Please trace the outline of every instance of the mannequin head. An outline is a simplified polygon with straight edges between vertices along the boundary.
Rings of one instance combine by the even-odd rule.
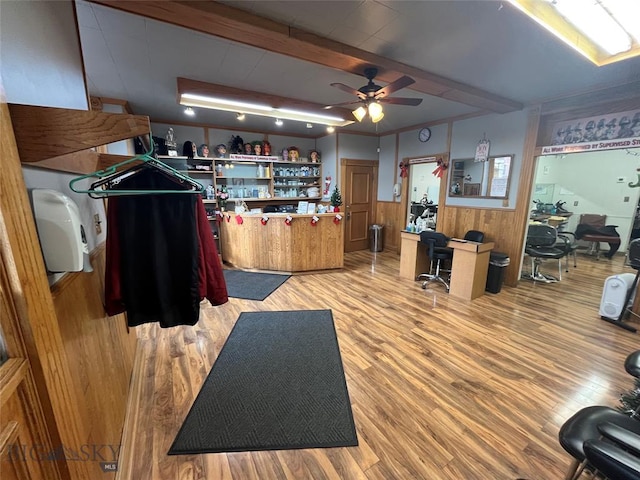
[[[199,155],[202,157],[209,157],[209,146],[206,144],[201,144],[199,148]]]
[[[252,155],[253,153],[253,149],[251,144],[249,143],[245,143],[244,146],[244,153],[247,155]]]
[[[226,156],[227,150],[226,145],[222,144],[218,144],[216,147],[216,156],[219,158],[223,158]]]

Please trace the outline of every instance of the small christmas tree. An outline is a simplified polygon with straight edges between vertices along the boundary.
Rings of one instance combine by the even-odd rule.
[[[621,394],[620,399],[620,406],[617,408],[624,413],[631,415],[640,408],[640,379],[636,379],[634,388],[625,392]]]
[[[338,207],[342,205],[342,200],[340,192],[337,185],[331,195],[330,202],[331,206]]]

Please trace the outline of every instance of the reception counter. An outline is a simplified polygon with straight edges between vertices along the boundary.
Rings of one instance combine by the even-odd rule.
[[[491,250],[495,247],[493,242],[482,243],[472,242],[459,242],[450,240],[448,244],[454,250],[449,294],[465,299],[471,300],[484,294]],[[420,234],[402,231],[401,239],[400,277],[415,281],[418,274],[429,272],[428,246],[420,243]]]
[[[300,272],[342,268],[344,257],[344,218],[338,220],[335,213],[317,214],[318,222],[312,226],[313,214],[290,214],[278,213],[258,214],[244,213],[239,215],[229,212],[225,212],[220,222],[220,240],[222,259],[237,268],[267,270],[283,272]],[[288,225],[287,218],[291,219]]]

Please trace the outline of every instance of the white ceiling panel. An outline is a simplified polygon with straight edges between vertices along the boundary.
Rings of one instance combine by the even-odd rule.
[[[500,1],[394,1],[388,0],[328,1],[263,1],[228,1],[222,3],[418,68],[522,103],[526,103],[640,80],[640,57],[598,69],[508,4]],[[335,81],[357,89],[367,84],[366,78],[334,68],[272,52],[269,45],[258,48],[78,0],[78,18],[90,94],[125,99],[137,113],[164,120],[189,121],[176,101],[176,78],[181,77],[328,105],[354,101],[356,97],[329,85]],[[423,98],[423,103],[417,107],[385,105],[385,118],[377,125],[366,122],[345,127],[346,131],[381,132],[418,125],[474,112],[477,108],[416,92],[409,87],[395,92],[390,96]],[[316,126],[310,133],[302,123],[288,122],[279,130],[269,118],[248,118],[243,127],[260,131],[319,135],[322,129]],[[238,126],[234,113],[198,110],[194,122],[233,128]],[[378,85],[387,85],[384,81],[376,79]]]

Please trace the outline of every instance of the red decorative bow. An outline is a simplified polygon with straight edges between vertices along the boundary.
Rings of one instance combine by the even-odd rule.
[[[442,158],[438,158],[437,163],[437,165],[436,169],[431,173],[435,176],[441,179],[444,172],[447,168],[448,167],[446,163],[444,162]]]
[[[402,162],[399,164],[400,170],[400,175],[402,178],[406,178],[408,175],[408,164]]]

